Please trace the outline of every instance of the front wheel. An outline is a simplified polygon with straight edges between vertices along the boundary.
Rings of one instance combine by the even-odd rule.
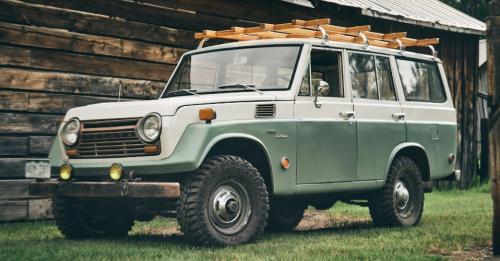
[[[262,234],[265,227],[269,208],[269,202],[268,195],[264,181],[257,169],[247,161],[239,157],[231,156],[215,156],[207,159],[198,170],[193,173],[183,182],[181,196],[177,213],[177,219],[183,233],[191,241],[198,244],[219,246],[236,245],[254,240]]]
[[[419,223],[423,212],[424,202],[424,197],[423,184],[419,167],[410,157],[402,156],[395,159],[391,166],[384,188],[377,192],[369,201],[369,208],[374,224],[380,226],[412,226]]]

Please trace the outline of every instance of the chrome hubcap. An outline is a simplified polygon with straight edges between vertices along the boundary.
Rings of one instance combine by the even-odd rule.
[[[245,189],[242,185],[236,183],[234,184],[225,184],[218,187],[211,195],[209,203],[209,216],[212,223],[216,229],[225,234],[233,234],[240,231],[248,221],[250,214],[250,204],[248,195]]]
[[[410,194],[404,183],[400,181],[397,181],[394,191],[394,198],[396,207],[401,210],[404,210],[407,206],[409,202],[410,198]]]
[[[233,191],[229,188],[220,188],[214,198],[212,205],[213,211],[215,216],[220,222],[225,223],[230,223],[235,220],[239,216],[240,212],[240,198],[238,194]]]

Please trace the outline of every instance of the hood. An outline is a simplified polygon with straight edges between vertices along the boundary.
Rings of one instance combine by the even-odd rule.
[[[256,92],[246,93],[238,92],[236,93],[214,94],[210,94],[195,96],[189,96],[171,97],[157,100],[135,101],[128,101],[105,103],[96,104],[70,109],[66,115],[65,120],[76,117],[82,120],[114,119],[121,118],[127,118],[142,117],[149,113],[154,112],[158,113],[163,116],[173,116],[180,107],[192,105],[241,102],[272,101],[276,100],[276,96],[270,93],[261,94]]]

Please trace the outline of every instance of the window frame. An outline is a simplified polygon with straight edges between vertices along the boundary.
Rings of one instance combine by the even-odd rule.
[[[395,56],[394,59],[395,65],[397,69],[397,75],[400,85],[402,94],[405,102],[412,103],[421,103],[441,105],[449,103],[449,96],[447,90],[446,91],[447,86],[447,82],[445,82],[443,77],[446,77],[442,74],[440,66],[440,62],[436,61],[429,61],[415,58],[400,56]],[[407,99],[405,90],[399,69],[398,60],[412,61],[415,62],[435,65],[437,70],[437,74],[441,83],[441,90],[444,96],[444,101],[419,100]]]
[[[394,56],[386,54],[374,52],[360,51],[358,50],[346,49],[346,61],[345,65],[346,77],[348,77],[348,81],[349,87],[351,91],[351,99],[359,101],[368,101],[386,103],[401,103],[401,98],[398,89],[398,83],[396,80],[396,76],[400,77],[399,76],[399,71],[396,71],[397,67],[394,66],[393,61]],[[365,98],[355,97],[353,95],[353,89],[351,75],[350,71],[349,54],[354,53],[359,54],[373,56],[374,58],[375,73],[376,81],[378,81],[378,70],[376,64],[376,58],[381,57],[388,58],[389,62],[390,73],[395,100],[386,100],[380,99],[381,95],[380,89],[377,82],[378,99]]]
[[[247,49],[273,47],[297,47],[299,48],[297,57],[293,67],[293,71],[288,88],[277,88],[261,90],[262,91],[291,91],[296,77],[304,47],[304,44],[296,43],[281,43],[279,44],[265,44],[261,45],[241,46],[223,48],[219,48],[204,50],[193,52],[189,52],[182,55],[176,66],[169,79],[164,86],[160,95],[158,99],[164,99],[169,97],[163,97],[166,93],[168,88],[172,83],[172,82],[178,75],[182,73],[182,67],[186,60],[193,55],[209,53],[214,52],[227,51],[239,49]],[[219,94],[241,92],[250,92],[250,90],[240,90],[236,91],[229,90],[223,91],[202,93],[203,95],[208,94]],[[217,71],[217,76],[219,73]]]
[[[300,95],[300,94],[301,84],[298,88],[296,95],[297,98],[307,98],[313,97],[312,74],[312,52],[315,50],[319,50],[331,52],[335,52],[340,55],[341,60],[339,63],[339,68],[342,70],[339,73],[339,83],[342,84],[342,88],[343,96],[339,97],[321,96],[321,99],[341,99],[343,100],[351,97],[350,90],[347,86],[347,79],[345,73],[345,63],[346,58],[345,49],[325,46],[321,46],[311,45],[310,51],[307,55],[307,63],[305,72],[303,76],[306,77],[306,74],[309,74],[309,95]],[[301,83],[302,85],[303,79],[302,79]]]

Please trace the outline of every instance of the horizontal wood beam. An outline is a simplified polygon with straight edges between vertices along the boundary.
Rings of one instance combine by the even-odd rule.
[[[41,69],[55,71],[90,74],[90,75],[109,76],[163,81],[167,81],[175,67],[174,65],[162,64],[147,62],[121,59],[117,58],[87,55],[71,53],[61,51],[37,49],[32,49],[0,45],[0,65]]]
[[[28,90],[40,92],[104,96],[112,96],[117,97],[119,88],[121,85],[122,97],[131,98],[151,99],[157,97],[165,85],[164,81],[137,80],[133,79],[96,76],[80,74],[44,71],[29,69],[0,67],[0,89],[17,90]]]
[[[130,40],[119,39],[117,38],[69,32],[65,30],[40,27],[19,25],[2,22],[0,22],[0,43],[12,44],[68,51],[73,52],[89,54],[94,54],[132,59],[165,63],[170,64],[176,64],[181,56],[187,49],[167,47],[161,45]]]

